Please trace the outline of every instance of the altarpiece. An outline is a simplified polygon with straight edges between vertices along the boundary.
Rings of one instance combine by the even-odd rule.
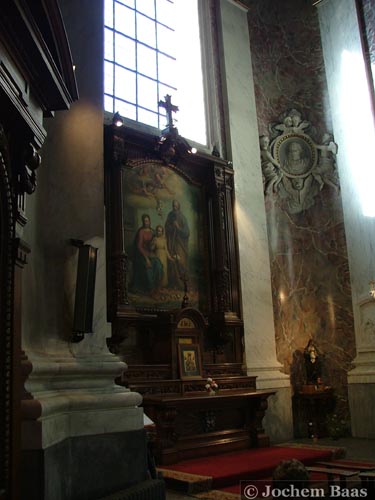
[[[206,403],[206,410],[199,410],[207,393],[205,387],[207,377],[216,377],[221,398],[237,393],[238,407],[234,423],[228,413],[223,421],[216,414],[212,442],[216,445],[226,437],[226,449],[230,449],[230,443],[256,446],[268,443],[261,424],[269,394],[256,392],[255,377],[247,377],[243,357],[243,329],[236,229],[234,214],[234,171],[231,164],[215,155],[194,153],[173,125],[169,125],[160,138],[122,126],[105,126],[105,158],[107,233],[108,318],[112,325],[112,335],[108,342],[111,350],[123,357],[128,367],[120,382],[143,394],[145,410],[157,423],[160,461],[166,463],[190,455],[187,450],[183,453],[178,445],[184,434],[180,429],[191,428],[190,437],[205,434],[207,439],[207,412],[213,403]],[[246,397],[241,399],[240,394],[253,394],[252,405],[248,405]],[[238,439],[238,428],[245,429],[246,439]],[[226,398],[224,406],[232,406]],[[220,408],[219,397],[215,407]],[[233,435],[227,429],[236,429]]]

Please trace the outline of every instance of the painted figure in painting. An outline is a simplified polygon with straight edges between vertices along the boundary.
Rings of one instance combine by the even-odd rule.
[[[160,285],[162,288],[166,288],[168,285],[168,260],[172,262],[174,260],[169,253],[167,246],[167,242],[164,233],[164,228],[160,225],[156,225],[156,234],[153,238],[150,245],[151,250],[155,253],[156,257],[160,260],[162,267],[162,275]]]
[[[180,208],[180,204],[178,200],[173,200],[172,205],[172,211],[169,212],[165,225],[165,232],[168,250],[174,262],[170,262],[168,273],[168,283],[170,288],[181,288],[182,286],[181,276],[186,275],[188,270],[188,245],[189,243],[190,231],[187,220]]]
[[[142,225],[138,230],[135,237],[134,246],[133,275],[132,289],[151,294],[159,288],[162,277],[162,263],[152,250],[151,243],[154,237],[154,232],[151,226],[151,221],[148,214],[142,214]]]
[[[184,362],[185,372],[195,372],[197,369],[195,360],[195,356],[193,352],[186,352],[184,355]]]

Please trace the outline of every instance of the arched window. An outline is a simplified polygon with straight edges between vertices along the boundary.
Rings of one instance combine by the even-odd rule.
[[[104,109],[112,114],[117,111],[125,118],[162,130],[166,124],[165,110],[157,104],[168,94],[172,96],[172,102],[180,107],[176,125],[181,135],[200,144],[211,146],[213,142],[207,130],[208,126],[206,103],[208,90],[207,81],[207,71],[203,71],[202,56],[206,65],[206,59],[201,42],[207,40],[207,36],[202,36],[202,20],[205,16],[200,11],[205,3],[196,0],[105,0],[104,20],[105,24],[104,75]]]

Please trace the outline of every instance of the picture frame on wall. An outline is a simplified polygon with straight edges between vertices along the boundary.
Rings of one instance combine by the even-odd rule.
[[[202,379],[202,368],[201,361],[200,348],[198,344],[183,344],[179,343],[178,346],[178,355],[180,376],[181,380]]]
[[[122,225],[124,229],[124,245],[128,258],[128,270],[129,302],[140,309],[171,310],[181,306],[185,287],[188,282],[189,301],[192,306],[203,310],[207,309],[206,299],[207,295],[207,279],[206,272],[208,260],[207,246],[208,240],[205,205],[204,187],[189,180],[173,167],[164,165],[162,161],[154,160],[128,160],[122,174],[123,203],[122,208]]]

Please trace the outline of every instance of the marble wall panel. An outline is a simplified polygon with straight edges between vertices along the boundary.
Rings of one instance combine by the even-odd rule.
[[[304,383],[304,370],[302,351],[311,337],[323,357],[323,382],[334,387],[345,416],[349,414],[347,398],[347,372],[355,355],[355,344],[350,281],[341,196],[333,187],[326,184],[314,194],[313,203],[296,213],[290,213],[277,193],[270,193],[265,196],[270,252],[274,317],[278,361],[283,364],[285,372],[290,373],[293,388]],[[269,135],[271,124],[275,124],[285,111],[294,108],[301,112],[304,119],[310,122],[316,143],[321,141],[324,133],[332,131],[317,10],[308,1],[290,0],[282,2],[275,0],[259,0],[252,3],[249,12],[249,28],[256,96],[259,133]]]
[[[362,29],[363,27],[364,45],[365,53],[367,56],[367,61],[370,66],[372,81],[371,83],[374,91],[375,91],[375,0],[362,0],[360,3],[360,12],[362,9],[362,13],[363,17],[362,20],[363,24]]]

